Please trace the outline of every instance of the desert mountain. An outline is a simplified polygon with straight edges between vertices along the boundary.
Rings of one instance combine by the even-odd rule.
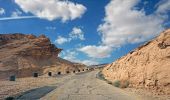
[[[37,37],[33,35],[28,35],[17,33],[13,34],[0,34],[0,79],[9,77],[11,75],[15,75],[18,77],[24,77],[31,76],[34,72],[38,72],[40,74],[44,74],[50,71],[55,73],[59,72],[63,73],[70,72],[74,70],[80,70],[84,69],[85,65],[81,64],[76,64],[58,57],[58,54],[63,50],[58,48],[53,44],[52,45],[50,41],[46,36],[42,35],[38,37]]]
[[[127,81],[131,84],[129,86],[137,88],[145,88],[159,92],[163,94],[170,94],[170,29],[168,29],[160,34],[159,36],[143,45],[126,55],[114,62],[105,67],[102,72],[107,80],[109,80],[113,82],[118,80],[121,81]]]
[[[107,65],[109,65],[105,63],[104,64],[92,65],[88,67],[99,69],[102,69],[103,68]]]

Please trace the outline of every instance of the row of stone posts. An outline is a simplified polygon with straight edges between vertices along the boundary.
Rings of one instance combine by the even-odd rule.
[[[9,77],[9,81],[15,81],[16,79],[16,75],[12,75]],[[33,73],[33,77],[35,77],[35,78],[39,76],[39,74],[40,73],[37,72]],[[86,69],[82,69],[82,71],[83,73],[84,71],[93,70],[88,68]],[[52,72],[48,72],[48,76],[52,76]],[[61,72],[57,72],[57,75],[61,75],[62,73]],[[81,70],[79,68],[77,71],[78,73],[81,72]],[[66,71],[66,74],[69,74],[70,72],[71,71]],[[76,73],[75,69],[74,71],[73,69],[73,73]]]

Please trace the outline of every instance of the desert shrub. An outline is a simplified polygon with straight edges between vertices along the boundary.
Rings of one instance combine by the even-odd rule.
[[[101,71],[95,76],[98,78],[104,80],[106,80],[104,76]]]
[[[121,82],[121,86],[119,87],[123,88],[127,88],[129,85],[129,81],[126,80]]]
[[[14,100],[15,98],[10,96],[10,97],[5,98],[5,100]]]
[[[115,81],[111,84],[116,87],[120,87],[121,82],[118,80]]]
[[[120,81],[118,80],[115,81],[111,84],[116,87],[125,88],[127,88],[129,85],[129,81],[125,80]]]

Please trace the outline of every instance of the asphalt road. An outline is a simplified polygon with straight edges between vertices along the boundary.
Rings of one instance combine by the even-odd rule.
[[[55,89],[57,87],[53,86],[46,86],[44,87],[38,88],[30,90],[19,95],[16,99],[19,100],[35,100],[39,99],[44,96],[48,93]]]
[[[96,73],[97,75],[98,71],[93,71],[91,72],[79,74],[69,75],[65,77],[63,77],[59,84],[56,84],[52,85],[58,87],[44,96],[40,98],[42,99],[40,100],[143,100],[138,97],[138,96],[127,92],[121,89],[120,89],[108,84],[104,81],[97,78],[96,77]]]

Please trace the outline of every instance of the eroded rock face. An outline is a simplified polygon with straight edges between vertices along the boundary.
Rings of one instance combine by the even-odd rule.
[[[110,64],[103,69],[102,73],[104,74],[105,78],[111,81],[120,80],[126,80],[130,82],[130,86],[137,88],[147,88],[153,90],[154,90],[163,94],[170,94],[170,29],[161,33],[160,36],[159,36],[151,41],[141,46],[135,50],[131,52],[125,56]]]
[[[29,56],[40,57],[41,59],[42,55],[44,57],[59,56],[58,55],[61,51],[61,49],[57,48],[56,48],[54,44],[51,44],[50,40],[44,36],[43,35],[38,37],[37,37],[33,35],[16,34],[1,34],[0,37],[0,42],[1,54],[4,55],[8,55],[6,56],[10,55],[3,49],[9,49],[8,52],[11,51],[10,54],[12,53],[16,55],[25,56]]]
[[[35,72],[42,74],[46,73],[48,71],[53,71],[57,73],[58,70],[63,69],[62,71],[64,72],[64,70],[73,69],[75,70],[76,68],[73,63],[62,59],[58,57],[58,55],[61,51],[62,49],[57,48],[54,44],[51,44],[50,40],[44,35],[37,37],[33,35],[28,35],[16,33],[17,34],[0,34],[0,79],[9,77],[9,76],[14,74],[18,76],[16,77],[25,77],[30,76]]]

